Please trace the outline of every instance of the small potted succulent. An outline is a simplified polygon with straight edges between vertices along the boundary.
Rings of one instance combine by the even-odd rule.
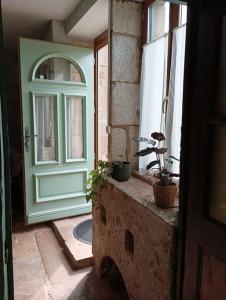
[[[148,155],[152,153],[156,154],[156,160],[152,161],[146,166],[146,170],[154,169],[158,170],[155,175],[159,180],[155,183],[153,183],[153,189],[156,205],[163,208],[169,208],[175,206],[175,201],[177,193],[177,186],[172,180],[173,177],[179,177],[179,174],[171,173],[169,170],[169,166],[173,164],[173,160],[180,161],[172,155],[166,158],[164,156],[167,151],[167,148],[161,147],[161,143],[165,141],[165,137],[163,133],[159,132],[155,132],[151,134],[152,139],[142,137],[138,137],[132,138],[139,143],[144,142],[151,145],[145,149],[139,151],[134,155],[140,157]]]

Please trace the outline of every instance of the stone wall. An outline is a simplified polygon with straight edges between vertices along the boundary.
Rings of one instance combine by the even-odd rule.
[[[142,31],[141,27],[142,13],[142,3],[136,1],[126,0],[111,0],[110,27],[110,57],[111,61],[110,82],[110,106],[109,125],[111,126],[110,145],[110,159],[117,160],[119,155],[123,155],[123,158],[131,162],[133,168],[137,168],[137,161],[133,156],[137,149],[137,144],[131,138],[137,136],[139,131],[139,97],[140,77],[141,55],[141,37]]]
[[[102,264],[109,256],[118,267],[124,280],[130,300],[154,300],[158,299],[175,300],[176,274],[177,240],[177,219],[178,209],[163,210],[157,207],[154,203],[152,186],[132,177],[126,182],[120,183],[110,178],[93,206],[93,252],[95,264],[95,270],[100,278],[105,278],[108,266]]]

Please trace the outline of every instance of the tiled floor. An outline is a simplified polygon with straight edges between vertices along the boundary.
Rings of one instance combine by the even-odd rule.
[[[113,292],[106,282],[98,280],[92,268],[88,268],[74,271],[69,264],[51,228],[50,224],[38,225],[25,227],[22,222],[18,222],[14,224],[13,237],[14,278],[15,294],[15,300],[51,300],[49,299],[60,300],[72,299],[79,300],[116,300],[119,298]]]

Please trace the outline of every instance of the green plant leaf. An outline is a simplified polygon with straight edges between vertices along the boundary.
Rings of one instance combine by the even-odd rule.
[[[169,156],[169,158],[171,158],[177,161],[181,161],[180,160],[173,156]]]
[[[146,167],[146,170],[148,170],[155,166],[156,165],[160,163],[160,161],[158,160],[154,161],[153,161],[149,163]]]
[[[153,140],[148,138],[142,137],[133,137],[133,140],[137,142],[144,142],[148,144],[152,144],[154,147],[156,145],[156,141]]]
[[[137,152],[135,155],[136,156],[145,156],[154,152],[154,150],[155,152],[154,147],[147,147],[147,148]]]
[[[169,173],[169,177],[180,177],[180,175],[176,173]]]
[[[155,153],[159,154],[163,154],[167,152],[167,148],[156,148],[155,146],[154,151]]]
[[[159,132],[155,132],[151,134],[151,137],[156,140],[161,141],[165,140],[165,137],[163,133]]]

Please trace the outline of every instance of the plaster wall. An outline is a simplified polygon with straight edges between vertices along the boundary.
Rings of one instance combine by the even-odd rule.
[[[49,41],[57,43],[61,43],[66,44],[83,47],[92,48],[94,47],[93,41],[73,38],[67,35],[65,31],[65,24],[63,21],[55,20],[50,20],[47,28],[43,35],[43,39]]]
[[[110,159],[117,160],[121,154],[124,159],[130,161],[135,170],[138,164],[137,160],[133,156],[137,149],[137,144],[131,138],[137,136],[139,131],[139,101],[141,54],[141,38],[142,30],[141,26],[142,14],[142,3],[136,1],[126,0],[111,0],[110,27],[110,59],[111,63],[110,82],[110,108],[109,125],[111,126],[110,145]]]

